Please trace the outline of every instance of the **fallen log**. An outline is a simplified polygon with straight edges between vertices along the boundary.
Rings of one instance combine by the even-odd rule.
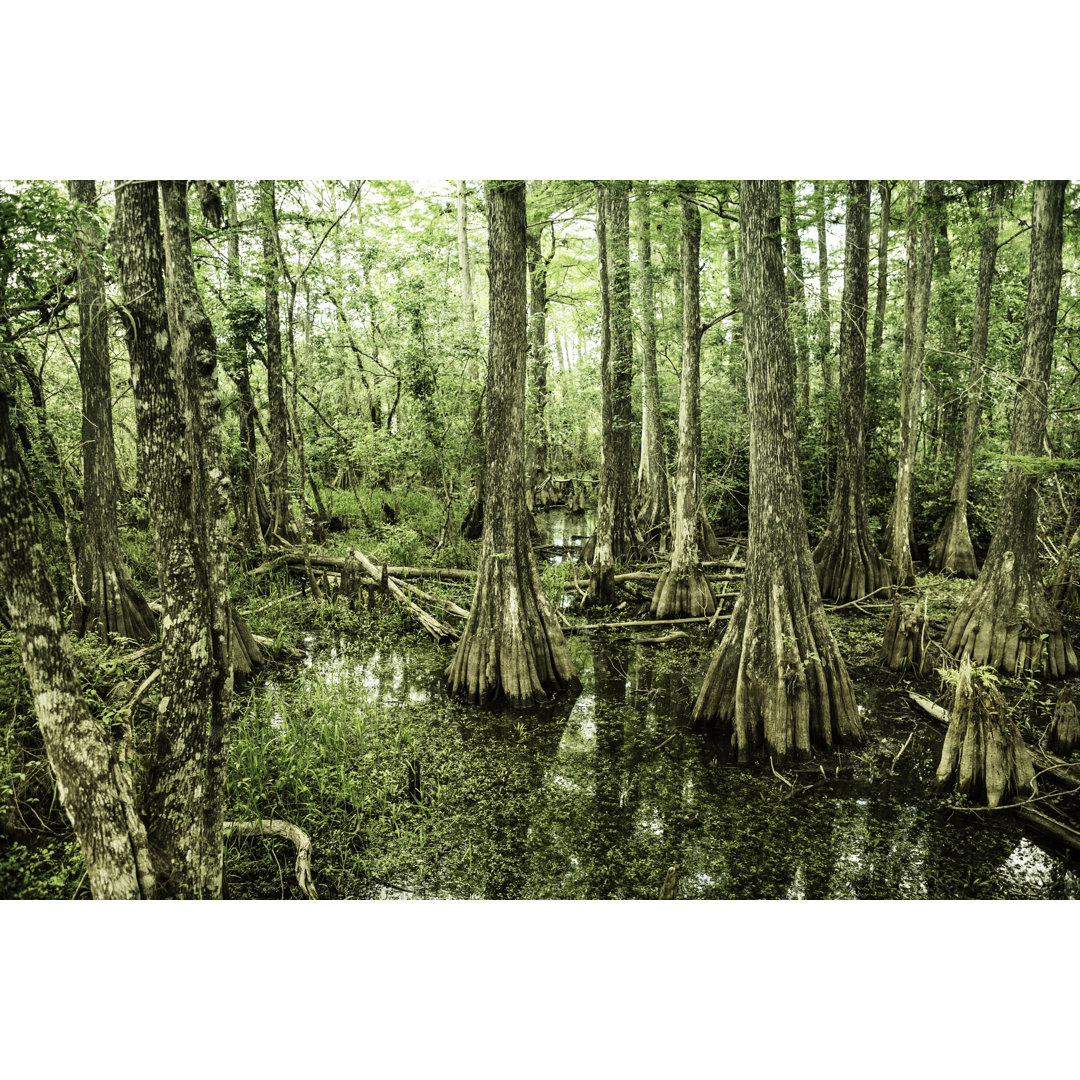
[[[456,640],[458,636],[457,632],[441,623],[421,607],[410,600],[398,580],[389,574],[389,568],[380,569],[362,552],[357,549],[350,549],[349,555],[356,559],[369,577],[385,586],[386,590],[438,641]]]
[[[280,819],[262,819],[248,822],[224,822],[225,835],[235,834],[241,836],[275,836],[290,841],[296,849],[295,869],[298,887],[306,899],[317,900],[318,896],[313,881],[311,866],[311,841],[307,834],[291,823]]]
[[[570,624],[563,627],[564,633],[573,633],[608,628],[628,628],[654,626],[664,626],[680,624],[703,623],[711,622],[709,616],[669,619],[626,621],[616,621],[603,623],[583,624]]]
[[[684,632],[675,630],[665,635],[657,636],[637,636],[632,639],[635,644],[654,645],[661,645],[679,641],[690,640],[690,635]]]

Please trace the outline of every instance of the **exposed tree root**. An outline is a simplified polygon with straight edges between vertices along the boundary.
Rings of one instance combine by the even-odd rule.
[[[298,887],[307,900],[317,900],[318,896],[313,880],[311,866],[311,840],[301,829],[289,822],[279,819],[262,819],[257,821],[245,822],[224,822],[224,831],[226,835],[233,833],[240,836],[274,836],[287,840],[293,844],[296,849],[295,869]]]
[[[977,578],[979,570],[970,536],[966,512],[957,513],[957,507],[953,506],[947,514],[940,533],[931,552],[930,569],[936,572],[947,572],[962,578]]]
[[[878,655],[878,661],[893,671],[909,669],[923,675],[929,667],[929,656],[927,652],[927,630],[925,613],[901,603],[900,598],[896,595],[885,630],[884,639]]]
[[[956,693],[936,778],[939,787],[954,781],[959,790],[974,799],[984,799],[989,807],[996,807],[1007,793],[1030,794],[1034,792],[1034,771],[1030,754],[999,690],[991,683],[973,678],[971,660],[964,658],[958,671]]]
[[[253,673],[263,666],[265,660],[261,649],[251,632],[246,621],[230,602],[229,607],[231,622],[231,657],[235,679],[241,683],[250,678]]]
[[[1065,757],[1080,749],[1080,719],[1073,698],[1073,692],[1066,688],[1061,691],[1054,711],[1052,727],[1049,738],[1049,746],[1052,753]]]
[[[891,584],[889,564],[873,546],[868,531],[857,527],[858,518],[852,513],[837,520],[834,515],[813,553],[816,575],[823,598],[839,601],[857,600]]]
[[[718,559],[722,552],[714,532],[708,520],[703,507],[699,507],[696,518],[695,525],[696,540],[702,556],[711,559]]]
[[[748,586],[736,603],[726,631],[709,668],[693,711],[694,725],[732,731],[732,742],[742,763],[754,757],[771,757],[780,764],[790,758],[807,759],[815,747],[827,750],[835,746],[860,744],[863,734],[852,686],[821,606],[808,604],[797,576],[792,580],[772,579],[766,596],[751,604]]]
[[[716,598],[710,583],[700,568],[693,567],[681,573],[671,570],[661,573],[657,582],[650,606],[650,615],[657,619],[664,619],[711,615],[716,609]]]
[[[985,571],[960,606],[946,633],[943,645],[948,652],[959,658],[967,657],[976,665],[989,665],[1011,674],[1024,670],[1044,671],[1049,677],[1057,679],[1077,674],[1080,668],[1071,640],[1064,631],[1061,618],[1045,597],[1041,584],[1027,574],[1013,575],[1013,552],[1006,552],[1001,565],[995,573]]]
[[[450,693],[465,695],[471,703],[485,705],[501,700],[514,707],[527,708],[547,699],[553,692],[580,684],[553,607],[545,591],[530,552],[512,551],[482,556],[470,612],[453,659],[446,672]]]
[[[136,640],[148,640],[156,635],[157,621],[144,598],[134,585],[124,566],[105,566],[98,562],[92,568],[81,564],[79,571],[81,596],[76,594],[74,605],[73,631],[80,636],[96,627],[103,641],[113,636]]]

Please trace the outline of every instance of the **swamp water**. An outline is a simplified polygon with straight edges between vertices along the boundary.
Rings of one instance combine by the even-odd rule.
[[[1009,822],[988,822],[943,807],[930,788],[943,734],[905,707],[900,685],[861,685],[854,671],[866,732],[865,747],[783,772],[794,789],[765,767],[735,765],[726,744],[688,731],[688,715],[714,643],[695,627],[691,643],[656,646],[636,643],[626,629],[568,638],[583,686],[580,693],[528,712],[478,710],[446,697],[442,674],[451,656],[449,647],[341,640],[315,642],[288,701],[320,701],[341,726],[341,785],[350,789],[348,836],[321,853],[318,830],[313,831],[315,873],[322,895],[364,898],[656,898],[669,867],[677,866],[679,899],[968,898],[1070,898],[1080,896],[1080,877],[1074,862],[1044,850]],[[536,515],[546,543],[565,548],[592,523],[557,511]],[[295,738],[298,724],[271,707],[264,711],[271,729],[287,724]],[[894,758],[914,728],[914,736],[891,772]]]

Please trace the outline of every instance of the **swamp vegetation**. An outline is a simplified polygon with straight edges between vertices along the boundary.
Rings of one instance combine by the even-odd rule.
[[[1075,710],[1080,396],[1072,357],[1080,326],[1078,194],[1063,182],[903,181],[73,182],[0,183],[0,574],[0,897],[51,899],[100,896],[363,899],[758,899],[1075,898],[1080,896],[1080,757]]]

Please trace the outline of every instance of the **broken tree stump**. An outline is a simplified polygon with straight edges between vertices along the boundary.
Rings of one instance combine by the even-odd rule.
[[[997,807],[1007,793],[1028,795],[1034,792],[1034,771],[1031,755],[1000,691],[991,681],[974,674],[970,660],[965,658],[959,666],[954,702],[935,780],[939,788],[955,781],[957,789],[975,800],[984,799],[989,807]]]
[[[1061,757],[1067,757],[1080,747],[1080,719],[1071,689],[1065,688],[1060,693],[1053,715],[1053,721],[1049,737],[1049,748],[1052,753]]]
[[[355,603],[355,598],[359,593],[364,575],[360,562],[354,558],[349,557],[345,559],[340,571],[338,594],[342,598],[351,600]]]
[[[927,623],[924,604],[924,611],[901,604],[899,595],[894,600],[885,631],[883,643],[879,651],[878,661],[895,672],[908,667],[923,675],[929,666],[927,650]]]

